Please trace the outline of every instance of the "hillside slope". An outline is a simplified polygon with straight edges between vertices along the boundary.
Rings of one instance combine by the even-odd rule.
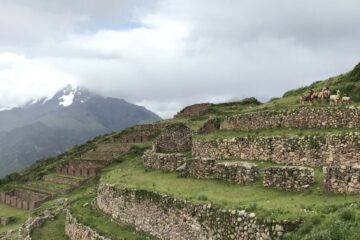
[[[148,123],[160,120],[160,117],[144,108],[127,102],[121,99],[102,97],[83,88],[73,88],[69,86],[57,92],[51,99],[42,99],[31,101],[22,107],[0,112],[0,178],[14,171],[17,171],[32,164],[37,159],[59,154],[68,148],[76,144],[80,144],[98,135],[120,130],[139,123]]]

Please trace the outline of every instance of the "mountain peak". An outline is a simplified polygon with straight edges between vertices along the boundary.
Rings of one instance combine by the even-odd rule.
[[[90,99],[96,97],[96,98],[100,97],[100,96],[87,90],[86,88],[78,86],[67,85],[67,86],[57,92],[52,99],[58,102],[58,105],[63,107],[67,107],[73,104],[80,104],[84,103]]]

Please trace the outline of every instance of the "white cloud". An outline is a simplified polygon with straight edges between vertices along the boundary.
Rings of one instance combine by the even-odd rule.
[[[38,60],[28,59],[23,55],[12,53],[0,53],[0,66],[5,66],[0,69],[0,81],[1,85],[0,92],[0,101],[2,106],[15,106],[22,104],[30,99],[44,97],[42,96],[50,97],[54,92],[68,83],[75,84],[75,79],[70,75],[61,71],[46,63]]]
[[[348,70],[358,62],[360,31],[357,24],[360,20],[360,2],[353,0],[338,1],[328,0],[291,2],[284,0],[275,0],[270,2],[265,0],[224,1],[210,0],[187,1],[183,0],[133,1],[124,0],[120,1],[110,0],[105,4],[99,0],[91,0],[85,9],[82,4],[69,5],[69,0],[56,1],[52,4],[38,0],[31,1],[17,0],[8,2],[4,11],[11,10],[6,18],[14,20],[8,24],[0,24],[0,30],[6,38],[0,38],[0,49],[9,49],[22,54],[15,54],[16,62],[15,67],[11,65],[12,73],[20,84],[18,88],[9,81],[9,72],[9,55],[5,64],[0,64],[0,80],[8,85],[1,92],[0,100],[12,104],[32,95],[40,94],[37,88],[28,88],[30,81],[36,84],[40,81],[45,93],[74,79],[82,85],[108,96],[120,97],[130,101],[142,104],[166,117],[180,110],[183,106],[197,102],[216,101],[253,96],[264,98],[281,95],[284,91]],[[2,95],[10,90],[15,88],[10,95]],[[21,89],[28,89],[26,95]],[[30,35],[28,40],[24,32]],[[18,42],[25,42],[25,47]],[[23,25],[26,31],[21,31]],[[20,62],[24,62],[23,68]]]

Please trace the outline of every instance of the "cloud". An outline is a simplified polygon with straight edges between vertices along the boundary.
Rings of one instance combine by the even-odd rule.
[[[28,59],[25,56],[13,53],[0,53],[0,68],[1,90],[0,101],[2,106],[8,106],[13,107],[22,104],[30,99],[40,98],[44,96],[49,97],[61,87],[63,87],[66,83],[71,84],[76,84],[75,79],[70,75],[62,72],[50,65],[40,61]]]
[[[197,102],[224,101],[228,99],[254,96],[264,99],[275,96],[279,96],[288,89],[304,85],[351,69],[358,61],[360,30],[357,25],[360,20],[360,2],[353,0],[338,1],[328,0],[291,2],[284,0],[267,1],[263,0],[224,1],[210,0],[185,1],[175,0],[143,1],[102,1],[98,0],[73,2],[65,1],[18,1],[5,1],[5,12],[11,10],[6,17],[11,20],[10,25],[0,24],[5,39],[0,38],[0,51],[20,52],[27,63],[45,67],[48,80],[44,85],[52,85],[51,79],[74,79],[82,85],[108,96],[120,97],[143,105],[159,113],[164,117],[169,117],[185,105]],[[0,64],[0,72],[5,71],[8,66]],[[34,29],[21,32],[22,25],[27,29]],[[24,77],[23,82],[31,82]]]

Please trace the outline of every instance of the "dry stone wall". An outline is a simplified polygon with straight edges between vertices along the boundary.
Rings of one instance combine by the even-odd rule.
[[[247,113],[235,116],[231,116],[224,119],[220,126],[220,129],[225,130],[234,130],[232,129],[248,131],[249,130],[268,129],[277,128],[360,128],[360,108],[337,108],[333,107],[319,108],[314,108],[304,107],[304,108],[275,111],[264,111],[251,113]]]
[[[151,150],[147,150],[144,154],[143,156],[143,160],[144,166],[148,167],[149,168],[162,170],[167,171],[174,171],[179,167],[184,164],[186,160],[186,156],[184,154],[178,153],[157,153]]]
[[[336,166],[324,167],[323,170],[325,177],[325,188],[328,192],[341,193],[351,194],[360,193],[360,165],[356,165],[354,166]]]
[[[29,190],[21,189],[16,189],[9,191],[0,193],[0,203],[6,204],[20,209],[28,210],[32,210],[38,207],[44,202],[52,198],[48,195],[35,192]]]
[[[167,126],[155,140],[153,146],[153,150],[156,152],[163,153],[186,152],[191,150],[192,142],[192,136],[191,129],[186,126],[186,125],[179,123]]]
[[[56,168],[56,173],[65,175],[78,176],[87,177],[91,177],[98,176],[104,166],[103,164],[100,164],[96,161],[85,161],[82,160],[78,161],[71,161],[65,164],[59,165]]]
[[[189,106],[186,107],[179,112],[174,116],[175,118],[182,117],[189,117],[198,116],[202,114],[206,113],[210,111],[211,104],[209,103],[202,103],[200,104],[196,104]]]
[[[192,153],[194,157],[218,159],[260,160],[266,161],[270,160],[276,163],[285,165],[308,166],[339,165],[351,165],[360,164],[360,133],[341,134],[338,135],[332,134],[321,136],[262,136],[240,137],[230,139],[198,140],[193,142]]]
[[[284,232],[284,227],[278,224],[271,227],[258,221],[254,213],[249,213],[243,210],[226,210],[215,207],[210,204],[195,204],[184,200],[180,200],[160,193],[141,190],[128,189],[101,183],[98,190],[97,204],[100,209],[111,216],[116,220],[123,223],[132,225],[137,229],[150,234],[160,239],[176,239],[183,240],[194,239],[198,240],[217,239],[253,239],[260,240],[271,239],[277,236],[282,236]]]
[[[314,171],[312,168],[292,166],[285,166],[283,167],[272,167],[264,169],[264,176],[263,185],[267,187],[274,187],[282,189],[287,190],[301,191],[309,188],[314,182]]]
[[[65,225],[65,233],[69,238],[71,240],[109,240],[111,239],[102,236],[95,231],[89,227],[83,224],[79,223],[75,217],[69,212],[71,211],[67,211]]]
[[[198,178],[223,180],[239,184],[243,184],[255,182],[258,178],[259,174],[259,170],[257,165],[249,163],[243,162],[225,162],[217,163],[212,159],[195,159],[191,161],[188,161],[184,175],[190,176]]]

